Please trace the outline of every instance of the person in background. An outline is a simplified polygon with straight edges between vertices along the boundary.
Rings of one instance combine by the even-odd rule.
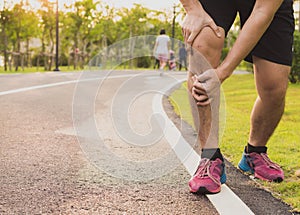
[[[185,66],[183,67],[187,70],[188,70],[187,67],[187,52],[184,44],[182,44],[180,49],[179,52],[179,70],[180,72],[183,65]]]
[[[154,57],[154,61],[155,61],[154,65],[154,69],[157,69],[155,68],[159,69],[160,64],[159,66],[160,62],[156,57]]]
[[[166,35],[166,33],[164,29],[162,29],[160,30],[160,34],[161,35],[157,36],[155,44],[153,53],[156,59],[158,59],[160,63],[160,65],[159,69],[161,70],[165,69],[164,68],[167,64],[169,56],[169,47],[170,39],[168,35]]]
[[[170,54],[169,65],[169,70],[170,70],[174,71],[176,68],[176,61],[175,54],[173,50],[170,50]]]

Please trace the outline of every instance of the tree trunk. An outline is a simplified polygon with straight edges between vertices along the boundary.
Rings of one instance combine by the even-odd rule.
[[[11,62],[13,57],[12,53],[10,53],[11,55],[10,59],[9,57],[8,60],[9,71],[12,71],[12,62]]]
[[[7,42],[6,27],[6,18],[5,20],[2,27],[3,27],[2,30],[4,42],[4,71],[7,71],[8,55],[7,50]]]
[[[28,67],[30,66],[31,67],[30,53],[29,50],[29,38],[27,38],[26,41],[26,53],[25,66]]]
[[[25,55],[20,53],[21,65],[22,71],[24,71],[24,61]]]
[[[37,65],[37,72],[39,70],[40,62],[40,53],[37,58],[36,67]]]
[[[50,33],[50,37],[51,45],[50,56],[48,70],[50,71],[52,67],[54,52],[54,43],[53,32],[51,28]]]
[[[20,56],[21,52],[20,54],[21,48],[20,34],[21,33],[17,32],[17,54],[15,58],[15,70],[17,73],[20,63]]]
[[[73,62],[74,66],[73,64],[74,70],[76,70],[78,61],[78,44],[77,35],[75,35],[74,38],[74,46],[73,50],[74,54],[74,58],[73,58],[74,60]]]

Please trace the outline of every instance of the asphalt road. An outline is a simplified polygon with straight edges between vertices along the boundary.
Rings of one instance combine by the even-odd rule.
[[[165,137],[165,134],[158,124],[164,123],[159,114],[153,112],[153,97],[158,94],[165,95],[165,90],[184,79],[187,74],[181,73],[169,73],[161,76],[155,71],[144,72],[122,71],[110,73],[105,72],[75,73],[48,73],[0,75],[0,214],[219,214],[215,207],[206,196],[190,195],[187,185],[190,175],[171,148]],[[241,198],[254,214],[290,214],[290,208],[267,192],[227,163],[228,187]],[[168,101],[164,99],[163,106],[169,117],[175,124],[196,151],[194,131],[174,114]]]

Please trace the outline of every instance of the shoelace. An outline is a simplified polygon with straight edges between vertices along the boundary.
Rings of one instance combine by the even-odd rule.
[[[263,159],[268,165],[268,166],[278,170],[282,169],[280,167],[280,166],[270,160],[270,159],[266,153],[262,153],[260,154]]]
[[[213,177],[210,172],[210,168],[212,161],[208,159],[205,158],[201,160],[199,167],[195,175],[199,178],[203,178],[203,177],[207,176],[215,182],[215,183],[220,184],[220,181]]]

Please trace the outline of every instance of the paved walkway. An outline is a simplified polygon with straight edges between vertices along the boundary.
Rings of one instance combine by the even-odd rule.
[[[0,119],[0,214],[166,214],[221,214],[206,196],[190,195],[187,185],[190,175],[172,148],[161,126],[167,121],[158,113],[153,113],[161,104],[153,103],[153,98],[165,94],[165,90],[170,86],[185,78],[185,73],[169,73],[162,76],[154,72],[128,72],[101,73],[93,72],[87,74],[71,73],[23,74],[11,76],[0,76],[0,102],[1,106]],[[270,194],[256,187],[255,183],[244,176],[228,163],[229,188],[235,192],[251,209],[256,214],[288,214],[289,207],[272,198]],[[166,112],[183,134],[189,144],[193,149],[194,137],[192,129],[173,114],[169,104],[164,102]],[[233,205],[225,205],[230,209]]]

